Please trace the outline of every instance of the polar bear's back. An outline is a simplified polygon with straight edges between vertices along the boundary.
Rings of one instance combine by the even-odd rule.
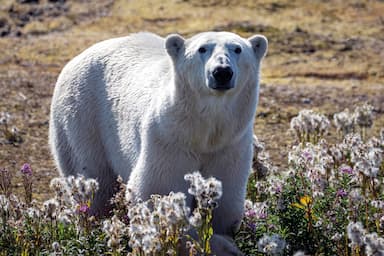
[[[111,82],[134,77],[143,77],[142,73],[148,69],[154,71],[154,66],[158,65],[161,72],[169,68],[170,63],[167,56],[164,44],[164,38],[158,36],[154,34],[142,32],[125,37],[115,38],[107,40],[97,43],[90,47],[74,58],[64,67],[57,81],[56,87],[69,87],[73,90],[80,89],[77,87],[90,86],[103,80],[102,86],[114,86]],[[130,81],[120,81],[126,84]]]
[[[58,80],[59,83],[62,76],[69,72],[71,73],[71,77],[74,77],[73,72],[93,72],[93,74],[98,71],[102,73],[101,75],[108,76],[110,71],[115,75],[121,75],[132,72],[139,66],[143,66],[152,67],[153,63],[156,63],[167,58],[167,56],[164,44],[164,38],[158,36],[154,34],[142,32],[123,37],[110,39],[97,43],[90,47],[74,58],[65,66]]]
[[[167,79],[166,75],[159,73],[168,73],[171,63],[167,55],[164,44],[164,39],[151,33],[139,33],[125,37],[112,39],[100,42],[87,49],[69,62],[62,71],[57,82],[52,101],[50,125],[50,142],[53,154],[59,165],[60,171],[66,175],[81,173],[87,176],[95,176],[98,169],[109,168],[120,174],[127,180],[128,170],[134,165],[137,157],[135,153],[141,145],[139,134],[141,127],[141,121],[153,99],[157,94],[156,90],[161,90],[162,83],[158,78]],[[123,139],[136,142],[125,147],[117,149],[116,145],[123,145]],[[110,166],[103,166],[106,162]]]
[[[92,55],[96,57],[102,58],[106,57],[112,59],[119,56],[122,57],[133,57],[137,56],[141,59],[147,59],[149,60],[158,57],[164,57],[166,54],[164,42],[164,38],[151,33],[144,32],[140,32],[124,37],[115,38],[106,40],[95,44],[83,52],[82,54],[87,55]]]

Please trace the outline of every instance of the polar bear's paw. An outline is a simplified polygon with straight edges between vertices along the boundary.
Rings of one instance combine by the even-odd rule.
[[[226,236],[222,235],[214,234],[211,239],[210,242],[211,246],[212,254],[218,256],[242,256],[244,255],[237,247],[232,239]]]

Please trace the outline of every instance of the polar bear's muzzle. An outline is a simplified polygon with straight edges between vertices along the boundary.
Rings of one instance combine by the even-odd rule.
[[[220,90],[229,90],[229,89],[233,88],[232,78],[233,76],[233,71],[231,67],[229,66],[217,66],[212,72],[213,81],[210,82],[209,86],[211,89]]]

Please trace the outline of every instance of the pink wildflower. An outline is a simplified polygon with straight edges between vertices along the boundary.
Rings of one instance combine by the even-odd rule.
[[[89,212],[90,208],[87,204],[82,204],[78,206],[78,211],[79,213],[83,213],[85,214]]]
[[[32,169],[30,165],[31,164],[25,163],[22,167],[20,171],[21,171],[22,174],[31,176],[32,174]]]
[[[339,189],[336,194],[336,196],[340,197],[344,197],[348,195],[348,193],[343,189]]]
[[[339,170],[344,174],[353,174],[353,170],[350,166],[344,165],[342,166],[341,166]]]

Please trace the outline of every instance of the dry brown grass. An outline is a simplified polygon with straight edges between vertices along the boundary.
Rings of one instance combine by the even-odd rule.
[[[384,30],[384,1],[344,1],[340,0],[316,1],[275,1],[271,0],[255,1],[220,1],[216,0],[202,1],[198,0],[142,1],[110,0],[88,1],[67,0],[65,10],[52,16],[44,7],[49,2],[41,0],[38,6],[16,4],[16,0],[0,0],[0,19],[6,20],[8,25],[23,35],[15,38],[14,33],[0,39],[0,111],[10,112],[14,118],[11,123],[19,128],[24,142],[18,145],[0,144],[0,166],[17,171],[24,162],[30,162],[36,173],[36,184],[34,192],[37,198],[47,198],[49,179],[57,174],[49,152],[47,137],[50,101],[56,78],[65,63],[93,43],[107,38],[120,36],[139,31],[150,31],[163,35],[177,32],[187,36],[206,30],[229,30],[246,37],[256,33],[265,34],[269,39],[270,46],[269,53],[263,64],[261,94],[258,116],[255,126],[258,137],[265,142],[274,160],[283,166],[287,146],[291,144],[291,137],[287,133],[289,119],[303,108],[313,108],[328,114],[334,113],[348,107],[353,109],[356,104],[369,102],[375,106],[377,119],[373,134],[384,124]],[[27,12],[33,6],[43,9],[43,15],[31,18],[25,25],[17,27],[21,13]],[[10,14],[10,7],[20,16]]]

